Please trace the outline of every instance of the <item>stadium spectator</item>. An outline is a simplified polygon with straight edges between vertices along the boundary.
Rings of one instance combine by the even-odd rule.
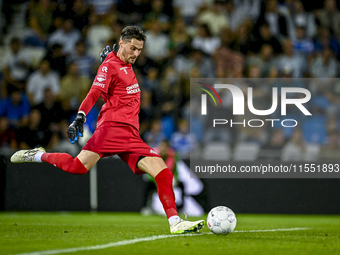
[[[26,125],[28,121],[28,115],[30,110],[30,106],[29,102],[27,98],[23,92],[19,90],[13,90],[9,96],[4,100],[0,101],[0,116],[3,116],[8,118],[11,126],[15,129],[19,129],[21,127]]]
[[[246,74],[247,79],[248,78],[254,78],[254,79],[262,77],[261,76],[261,68],[257,65],[251,65],[249,66],[248,66]],[[255,95],[255,91],[258,92],[260,92],[262,96],[263,94],[261,90],[260,91],[256,90],[259,88],[255,87],[253,97],[254,98],[256,94]]]
[[[152,94],[149,90],[145,89],[141,91],[141,107],[139,115],[139,118],[141,123],[144,122],[144,124],[147,124],[152,120],[154,112],[154,107],[152,103]],[[141,134],[143,133],[142,131]]]
[[[312,40],[308,39],[305,35],[305,28],[301,26],[302,27],[297,27],[295,31],[296,31],[296,35],[294,40],[292,41],[293,43],[294,51],[297,52],[307,55],[310,55],[314,50],[314,46]]]
[[[39,111],[42,117],[38,129],[48,135],[52,134],[51,139],[50,146],[49,150],[60,151],[65,151],[72,155],[75,155],[79,152],[77,147],[73,146],[69,142],[67,134],[67,129],[69,125],[68,121],[71,117],[69,112],[64,110],[60,102],[56,100],[56,96],[52,93],[51,89],[47,88],[44,94],[44,101],[38,105],[33,108]],[[89,123],[91,120],[91,113],[88,117]],[[73,111],[73,115],[77,111]]]
[[[288,35],[288,23],[287,19],[283,13],[281,13],[278,7],[278,1],[276,0],[269,0],[265,2],[265,9],[263,13],[261,13],[255,25],[255,32],[262,25],[266,23],[268,24],[271,34],[280,39],[286,38]]]
[[[217,48],[220,47],[221,43],[221,39],[217,36],[213,36],[210,31],[209,27],[205,24],[201,24],[200,26],[199,24],[197,31],[197,35],[194,36],[192,42],[192,47],[201,51],[208,55],[210,55],[214,54]]]
[[[316,34],[317,30],[316,26],[315,17],[313,13],[311,12],[306,12],[303,4],[302,1],[298,0],[294,0],[292,3],[291,8],[288,13],[288,17],[289,21],[291,24],[289,27],[291,39],[295,40],[298,36],[297,31],[298,33],[297,28],[302,28],[305,32],[306,39],[312,39]]]
[[[64,21],[65,20],[71,18],[71,15],[70,10],[67,6],[65,2],[61,2],[61,3],[57,5],[57,4],[53,2],[54,6],[53,17],[53,25],[49,32],[50,32],[50,34],[56,31],[57,30],[62,28]]]
[[[280,160],[281,158],[281,151],[283,148],[285,144],[285,137],[284,133],[282,129],[277,128],[272,131],[268,142],[264,144],[261,148],[260,159],[271,160],[271,161]]]
[[[90,17],[90,25],[87,32],[86,37],[86,42],[88,46],[88,53],[93,57],[97,59],[98,57],[98,52],[101,52],[103,47],[105,46],[102,44],[112,37],[116,36],[112,28],[113,27],[120,27],[117,23],[117,15],[113,13],[110,17],[110,18],[106,17],[106,18],[102,20],[97,16],[92,14]]]
[[[160,82],[159,77],[160,76],[159,71],[157,68],[152,67],[148,69],[147,75],[144,79],[143,84],[144,82],[144,87],[145,89],[153,92],[154,93],[156,89],[160,86]],[[154,100],[159,100],[159,98],[155,98],[154,96]],[[155,103],[157,102],[152,102]]]
[[[2,70],[4,79],[1,84],[1,97],[4,98],[14,90],[18,89],[21,90],[25,90],[26,80],[29,74],[32,69],[32,59],[28,52],[22,49],[21,48],[21,43],[19,38],[15,37],[11,39],[10,46],[10,50],[6,52],[2,58]]]
[[[30,1],[28,0],[13,0],[9,1],[1,1],[2,7],[0,11],[0,15],[4,24],[2,24],[2,33],[0,33],[1,35],[3,34],[7,34],[8,30],[8,29],[13,22],[13,17],[15,12],[18,11],[19,7],[26,2]]]
[[[14,130],[10,128],[10,123],[8,118],[3,116],[0,116],[0,152],[2,155],[7,154],[12,152],[8,150],[13,150],[17,148],[18,147],[16,137]]]
[[[28,79],[27,86],[27,93],[29,98],[32,105],[36,105],[42,102],[46,88],[50,88],[52,91],[54,95],[58,95],[60,90],[59,76],[54,72],[52,71],[50,67],[50,63],[46,60],[42,60],[40,64],[40,66],[38,70],[32,73]]]
[[[50,35],[49,39],[48,40],[48,45],[51,46],[54,44],[60,44],[62,45],[62,49],[64,54],[70,54],[74,52],[76,43],[81,39],[81,34],[79,30],[73,27],[73,21],[70,19],[66,19],[63,23],[62,27],[58,29]]]
[[[204,78],[211,78],[215,77],[215,70],[213,61],[202,52],[203,51],[197,50],[193,50],[190,55],[190,57],[187,62],[187,71],[188,71],[193,68],[196,67],[200,70],[201,77]]]
[[[294,52],[294,50],[292,42],[288,39],[285,39],[283,43],[283,53],[278,56],[276,66],[279,72],[284,73],[285,70],[289,70],[292,71],[292,77],[295,78],[303,78],[305,74],[306,70],[306,61],[304,57],[300,54],[296,52]]]
[[[106,1],[100,0],[88,0],[90,1],[86,1],[93,7],[93,11],[95,15],[102,16],[108,15],[114,8],[117,2],[117,0],[104,0]]]
[[[67,58],[67,62],[69,63],[74,62],[77,64],[78,68],[79,75],[85,76],[90,79],[93,79],[95,75],[95,67],[98,61],[90,55],[87,53],[87,49],[86,45],[84,41],[78,41],[76,44],[76,51]]]
[[[165,68],[165,69],[161,78],[160,82],[160,86],[156,87],[154,90],[154,95],[157,100],[159,100],[159,105],[161,105],[166,102],[167,102],[172,105],[172,109],[176,109],[176,106],[180,105],[182,100],[181,96],[182,92],[181,89],[180,77],[173,67],[170,65]]]
[[[179,52],[181,51],[189,44],[190,40],[189,34],[187,32],[187,28],[185,24],[183,19],[178,19],[174,21],[174,25],[170,31],[170,36],[171,44],[173,44],[173,47]]]
[[[251,50],[251,34],[252,24],[250,24],[248,19],[247,21],[241,24],[236,30],[234,35],[225,29],[223,29],[221,37],[222,39],[222,45],[226,45],[224,46],[230,45],[231,50],[237,51],[243,54],[243,55],[247,55]],[[226,44],[223,42],[223,38],[227,38],[225,37],[229,37],[231,38],[231,42]]]
[[[88,92],[91,85],[91,81],[85,76],[79,75],[77,63],[71,62],[68,67],[68,71],[66,75],[61,79],[60,84],[61,84],[59,96],[62,101],[64,106],[70,106],[66,109],[71,109],[76,110]]]
[[[224,1],[224,5],[226,12],[228,26],[232,31],[236,31],[242,23],[244,23],[249,14],[248,10],[247,9],[249,8],[242,8],[242,6],[240,5],[235,5],[233,1],[234,0],[226,0],[228,1]]]
[[[223,27],[227,27],[229,26],[227,17],[223,11],[223,6],[220,0],[215,0],[212,6],[206,10],[204,11],[198,16],[197,21],[201,24],[205,24],[209,27],[209,31],[210,31],[212,35],[217,36],[219,35]]]
[[[147,76],[150,68],[156,68],[156,63],[145,55],[145,51],[142,51],[138,58],[137,59],[134,65],[135,68],[139,71],[141,75],[146,76]]]
[[[26,31],[25,37],[25,44],[35,46],[45,47],[44,46],[53,23],[53,7],[50,0],[39,0],[34,6],[31,10],[29,14],[29,25],[32,30]]]
[[[74,28],[79,29],[77,30],[81,31],[82,35],[85,35],[89,24],[90,12],[90,10],[88,6],[86,5],[84,0],[75,0],[72,7],[70,17],[73,20],[74,24]]]
[[[339,142],[339,135],[338,130],[334,129],[328,132],[328,137],[327,135],[328,143],[322,147],[320,151],[319,158],[321,160],[338,160],[339,158],[340,149]]]
[[[146,14],[150,12],[151,7],[150,6],[149,1],[133,0],[128,0],[126,1],[117,1],[117,6],[116,10],[118,10],[120,15],[119,14],[121,21],[125,24],[134,24],[138,25],[142,27],[143,18]]]
[[[275,61],[273,57],[273,51],[272,47],[268,44],[264,44],[261,48],[260,53],[249,56],[246,61],[247,61],[247,66],[255,65],[259,67],[261,72],[260,77],[268,77],[271,71],[274,67],[274,63]]]
[[[160,23],[162,32],[168,32],[170,27],[170,18],[164,11],[164,0],[152,0],[151,3],[151,11],[146,14],[144,20],[143,25],[146,30],[151,29],[152,25],[152,23],[156,20]]]
[[[324,8],[316,12],[316,16],[318,21],[322,27],[326,27],[330,32],[333,35],[337,34],[338,31],[340,26],[340,13],[338,9],[337,10],[336,1],[334,0],[325,0],[324,3]]]
[[[178,121],[178,131],[174,133],[173,134],[171,138],[171,145],[177,152],[181,159],[188,159],[190,155],[190,145],[194,148],[196,148],[197,141],[195,136],[189,132],[189,127],[187,121],[183,119],[182,119]]]
[[[313,39],[314,47],[315,51],[323,53],[322,52],[323,50],[328,47],[332,49],[332,50],[338,58],[339,57],[340,51],[340,47],[339,43],[331,34],[329,29],[325,27],[319,27],[318,29],[317,36]]]
[[[233,138],[230,129],[223,127],[217,126],[215,127],[209,127],[209,128],[205,130],[203,137],[201,137],[202,140],[204,144],[207,144],[211,142],[219,142],[227,144],[232,144],[233,142]],[[197,122],[197,118],[193,119],[192,123],[196,123]],[[199,139],[198,137],[198,141],[200,141],[200,137]]]
[[[143,139],[151,148],[155,148],[160,142],[161,141],[165,139],[165,136],[162,130],[162,125],[160,120],[159,119],[155,119],[151,122],[151,126],[149,131],[144,134]]]
[[[65,114],[61,105],[61,103],[56,100],[56,96],[53,93],[50,88],[46,88],[44,92],[44,98],[43,102],[35,106],[34,109],[37,109],[43,117],[40,122],[40,123],[39,127],[43,130],[48,130],[52,132],[53,133],[59,133],[61,128],[60,125],[65,116]]]
[[[286,161],[303,161],[305,157],[307,144],[304,139],[302,130],[298,128],[295,128],[290,138],[282,149],[281,160]]]
[[[273,49],[274,54],[279,54],[282,52],[282,48],[281,44],[277,38],[271,33],[268,23],[263,23],[259,28],[259,32],[255,34],[255,28],[253,29],[254,35],[254,39],[250,42],[251,46],[251,51],[255,53],[259,53],[260,50],[263,44],[269,44]]]
[[[45,130],[40,127],[41,119],[42,117],[38,109],[32,109],[29,114],[28,122],[27,126],[20,128],[18,132],[18,138],[19,148],[22,149],[26,149],[35,148],[41,146],[48,147],[49,151],[50,150],[52,149],[55,142],[55,140],[52,134],[49,130]]]
[[[244,66],[245,64],[245,60],[244,56],[240,53],[236,51],[231,50],[226,47],[221,47],[216,50],[216,51],[214,55],[214,62],[217,70],[223,70],[224,72],[225,78],[230,77],[239,78],[243,77]],[[200,76],[197,77],[201,77],[201,74]]]
[[[145,55],[152,60],[159,64],[163,62],[168,55],[169,51],[169,43],[170,39],[168,35],[162,33],[162,27],[160,22],[156,20],[155,19],[152,23],[151,28],[150,30],[146,31],[145,35],[147,36],[148,40],[148,44],[145,45]]]
[[[59,74],[59,76],[64,76],[66,73],[66,56],[63,52],[62,47],[62,45],[57,43],[58,44],[51,45],[53,46],[49,49],[44,58],[46,60],[50,63],[50,68],[55,72]]]
[[[173,5],[175,10],[174,10],[177,16],[183,17],[184,20],[187,25],[191,25],[194,19],[201,8],[201,7],[206,5],[205,4],[206,0],[173,0]]]
[[[166,139],[170,140],[172,136],[172,135],[175,131],[176,127],[175,128],[175,123],[179,113],[179,110],[178,105],[174,105],[171,101],[166,101],[159,107],[161,111],[160,112],[162,126],[162,130],[164,134]],[[155,113],[158,114],[158,112]]]
[[[334,56],[331,49],[327,47],[328,48],[325,48],[322,54],[317,56],[316,58],[312,60],[310,67],[310,74],[312,77],[319,78],[335,78],[339,73],[339,63]]]

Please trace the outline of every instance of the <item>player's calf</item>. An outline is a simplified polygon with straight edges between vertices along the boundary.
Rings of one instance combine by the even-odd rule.
[[[66,153],[46,153],[45,149],[40,147],[41,148],[37,148],[29,150],[21,150],[12,155],[11,159],[10,159],[12,163],[20,163],[37,162],[35,163],[45,162],[50,164],[67,172],[74,174],[84,174],[88,172],[88,170],[82,163],[78,158],[74,158],[70,155]]]

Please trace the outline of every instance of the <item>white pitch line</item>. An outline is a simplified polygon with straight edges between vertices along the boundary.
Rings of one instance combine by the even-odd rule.
[[[151,237],[138,238],[126,240],[99,245],[89,246],[83,247],[79,247],[60,249],[33,252],[16,254],[19,255],[47,255],[67,253],[82,251],[97,250],[109,248],[128,245],[142,242],[146,242],[175,237],[187,237],[198,236],[208,234],[214,234],[211,232],[203,232],[205,233],[193,234],[183,234],[167,235],[149,236]],[[234,233],[238,233],[267,232],[293,231],[304,230],[311,229],[309,228],[289,228],[285,229],[275,229],[253,230],[246,230],[234,231]]]

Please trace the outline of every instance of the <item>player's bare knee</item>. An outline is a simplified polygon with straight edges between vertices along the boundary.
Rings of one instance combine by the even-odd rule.
[[[147,173],[154,178],[157,174],[167,167],[165,163],[161,158],[157,157],[146,157],[142,159],[137,163],[138,168]]]
[[[90,151],[82,150],[77,157],[87,170],[90,170],[97,162],[100,158],[99,154],[95,153]]]

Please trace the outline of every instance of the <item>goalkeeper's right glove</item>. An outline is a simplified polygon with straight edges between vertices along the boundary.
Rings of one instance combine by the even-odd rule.
[[[71,143],[74,144],[77,140],[78,142],[78,136],[83,137],[83,123],[85,122],[86,118],[85,114],[82,112],[78,112],[76,117],[74,121],[72,122],[67,131],[68,136]]]

